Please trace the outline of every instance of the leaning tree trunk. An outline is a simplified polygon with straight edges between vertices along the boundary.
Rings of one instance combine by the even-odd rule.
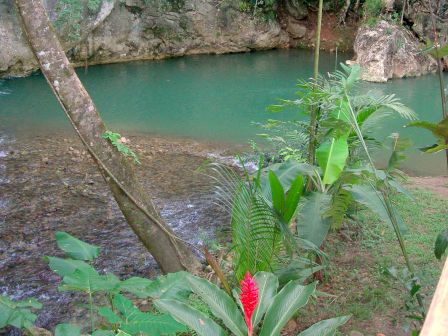
[[[172,231],[164,222],[152,203],[150,197],[143,190],[136,178],[131,165],[107,140],[102,137],[106,130],[101,118],[91,98],[83,86],[66,56],[51,24],[41,0],[15,0],[20,14],[27,37],[44,75],[75,130],[97,164],[117,203],[132,229],[155,259],[164,273],[182,270],[197,271],[199,263],[190,249],[174,235]]]

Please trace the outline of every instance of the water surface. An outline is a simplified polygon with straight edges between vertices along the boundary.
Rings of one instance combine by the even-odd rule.
[[[78,70],[81,79],[92,96],[109,128],[129,134],[136,133],[154,133],[167,136],[182,136],[203,140],[243,142],[255,137],[258,129],[250,123],[274,117],[264,110],[270,104],[275,103],[277,98],[293,98],[297,79],[306,79],[311,76],[313,56],[311,51],[297,50],[276,50],[263,52],[225,55],[205,55],[154,61],[98,66]],[[30,77],[5,81],[1,89],[10,93],[0,96],[0,118],[3,130],[18,136],[22,133],[42,133],[71,128],[41,74]],[[386,84],[364,84],[364,87],[388,94],[394,93],[417,112],[421,119],[435,121],[440,119],[440,104],[437,78],[434,74],[424,77],[391,81]],[[405,166],[406,170],[414,174],[427,175],[445,174],[443,155],[425,155],[413,150]],[[422,130],[402,128],[406,121],[395,117],[379,129],[380,138],[385,138],[393,132],[399,132],[403,136],[412,138],[416,147],[432,144],[434,140],[430,134]],[[340,55],[337,61],[335,54],[323,53],[320,64],[322,73],[334,70],[336,62],[345,60],[348,56]],[[292,111],[273,118],[296,118]]]

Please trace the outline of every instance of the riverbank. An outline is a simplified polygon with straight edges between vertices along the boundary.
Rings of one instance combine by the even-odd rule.
[[[65,133],[51,135],[22,137],[5,141],[0,148],[3,154],[0,158],[0,238],[0,293],[9,295],[15,299],[22,299],[33,296],[43,302],[44,306],[37,320],[37,325],[50,329],[62,321],[81,319],[79,306],[76,302],[78,295],[57,292],[58,276],[51,272],[42,257],[48,255],[60,255],[54,240],[54,231],[66,231],[102,248],[101,257],[95,265],[99,270],[111,272],[121,277],[139,276],[150,277],[160,273],[150,254],[143,247],[124,219],[95,165],[75,136]],[[213,186],[209,178],[197,171],[211,156],[225,158],[227,150],[212,143],[201,143],[193,141],[152,137],[132,136],[130,145],[138,154],[143,165],[135,167],[139,179],[151,195],[164,218],[182,238],[200,247],[204,239],[213,238],[215,229],[228,223],[228,216],[214,204]]]
[[[59,322],[81,321],[83,317],[75,295],[57,292],[58,276],[49,270],[41,256],[59,254],[54,239],[54,231],[66,231],[102,248],[101,258],[94,264],[99,270],[113,273],[124,279],[133,276],[151,277],[159,273],[157,266],[127,225],[96,168],[77,138],[67,132],[9,139],[1,145],[0,172],[1,203],[0,212],[0,293],[19,299],[34,296],[43,302],[44,306],[37,320],[37,325],[49,329]],[[326,274],[332,281],[326,281],[320,290],[335,295],[329,298],[319,298],[316,305],[312,305],[290,325],[291,333],[321,318],[343,314],[353,314],[353,318],[343,330],[347,332],[358,330],[369,336],[381,332],[387,335],[406,335],[402,330],[405,313],[400,308],[405,298],[405,292],[398,283],[385,275],[384,270],[390,266],[402,267],[392,231],[366,210],[357,214],[358,224],[351,223],[333,235],[325,249],[333,262]],[[232,154],[241,151],[243,147],[207,142],[200,142],[184,138],[166,138],[140,135],[129,137],[131,146],[140,157],[143,165],[135,167],[140,181],[153,197],[163,216],[179,235],[199,247],[204,240],[214,240],[216,231],[228,226],[229,217],[214,204],[213,185],[211,179],[197,171],[208,161],[218,159],[231,163]],[[413,191],[416,202],[399,196],[395,202],[411,230],[407,238],[411,254],[429,286],[426,294],[430,299],[439,271],[439,264],[432,255],[433,238],[440,229],[448,226],[448,214],[442,205],[447,202],[442,197],[448,189],[448,177],[436,177],[430,181],[443,181],[436,187],[443,191],[439,196],[426,191],[425,178],[410,179],[409,188],[424,188]]]

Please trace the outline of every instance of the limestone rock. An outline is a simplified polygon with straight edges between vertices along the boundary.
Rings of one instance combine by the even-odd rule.
[[[308,11],[307,6],[306,6],[304,1],[300,0],[286,0],[284,5],[285,11],[286,11],[288,15],[297,20],[301,20],[307,17],[308,15]]]
[[[436,71],[436,63],[434,59],[420,51],[420,47],[416,38],[408,31],[385,21],[380,21],[375,27],[364,26],[359,28],[355,41],[354,50],[356,56],[354,62],[359,64],[362,69],[362,79],[374,82],[386,82],[388,79],[418,76]]]
[[[261,20],[253,17],[251,13],[242,13],[235,4],[213,0],[187,0],[167,3],[163,7],[143,0],[103,0],[98,11],[90,12],[86,9],[80,23],[79,37],[73,41],[68,38],[67,27],[58,27],[59,35],[70,59],[74,64],[83,65],[86,61],[90,64],[97,64],[144,59],[159,59],[168,57],[207,53],[216,54],[274,48],[287,46],[289,41],[288,33],[281,28],[278,22]],[[2,44],[0,51],[0,77],[27,75],[38,68],[28,45],[12,0],[0,0],[0,40]],[[58,15],[55,1],[46,1],[49,16],[54,23],[57,19]],[[294,7],[295,16],[300,18],[304,15],[302,7]],[[293,33],[299,37],[303,32],[303,27],[293,26]],[[297,0],[290,0],[292,4]]]
[[[306,26],[305,26],[298,21],[291,17],[288,17],[286,29],[288,33],[289,33],[291,37],[296,39],[304,37],[307,31],[307,30]]]

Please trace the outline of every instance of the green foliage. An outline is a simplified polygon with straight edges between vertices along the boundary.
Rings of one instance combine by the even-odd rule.
[[[80,336],[81,334],[81,327],[71,324],[64,323],[62,324],[58,324],[55,329],[55,336]]]
[[[99,247],[88,244],[64,232],[56,232],[56,238],[57,244],[70,258],[46,257],[45,259],[49,264],[50,268],[62,278],[59,291],[75,291],[84,293],[88,296],[90,309],[91,330],[94,336],[129,335],[173,335],[179,332],[186,331],[185,327],[177,322],[167,315],[141,312],[132,302],[120,293],[130,293],[142,298],[185,298],[191,291],[185,280],[189,273],[181,272],[162,276],[154,280],[134,277],[122,281],[112,274],[99,274],[93,266],[85,261],[92,261],[99,256]],[[67,324],[59,324],[56,330],[59,335],[64,336],[78,335],[78,333],[74,334],[77,329]],[[111,306],[94,307],[94,298],[97,294],[110,298]],[[106,329],[95,330],[95,311],[108,322]]]
[[[83,17],[89,14],[93,14],[97,13],[101,6],[102,0],[58,0],[56,7],[56,11],[57,17],[54,23],[56,27],[61,33],[63,35],[67,36],[70,41],[78,41],[81,37],[81,24]]]
[[[131,335],[138,335],[142,334],[154,336],[167,335],[173,335],[179,332],[185,332],[186,328],[182,325],[176,322],[171,316],[164,314],[154,314],[141,312],[138,308],[135,307],[132,301],[120,294],[116,294],[111,302],[116,311],[115,311],[108,307],[103,307],[99,308],[98,313],[105,318],[108,322]]]
[[[338,179],[344,168],[349,154],[348,148],[347,137],[340,137],[338,138],[333,138],[324,142],[317,148],[316,153],[317,162],[323,171],[323,177],[322,181],[324,185],[332,184]]]
[[[254,273],[261,271],[274,271],[282,261],[281,257],[286,252],[290,255],[296,244],[295,239],[289,228],[289,224],[294,217],[303,187],[303,179],[291,163],[286,163],[275,167],[276,171],[263,172],[260,164],[257,173],[252,177],[246,169],[243,178],[228,168],[218,165],[212,165],[218,185],[216,190],[220,204],[231,214],[232,244],[234,271],[237,280],[241,280],[247,271]]]
[[[7,326],[13,326],[20,329],[24,328],[28,329],[32,327],[37,317],[31,310],[41,309],[42,306],[43,305],[36,300],[32,298],[27,300],[17,301],[11,301],[7,296],[0,295],[0,330]]]
[[[298,281],[291,281],[283,289],[274,296],[268,309],[266,312],[260,332],[260,336],[275,336],[279,335],[282,329],[295,313],[299,309],[306,305],[310,297],[315,292],[316,282],[303,287]]]
[[[97,246],[91,245],[80,240],[64,232],[57,231],[55,234],[56,241],[59,248],[65,252],[68,257],[78,260],[91,261],[99,256],[99,249]]]
[[[384,8],[385,8],[385,4],[383,0],[366,0],[364,3],[363,7],[364,13],[363,12],[364,20],[370,25],[375,25],[383,12]]]
[[[141,164],[138,157],[129,147],[125,145],[120,134],[112,132],[113,131],[108,131],[102,135],[102,138],[109,140],[114,147],[121,153],[128,157],[131,157],[134,161],[135,163],[140,164]]]
[[[422,148],[420,150],[427,153],[436,153],[448,149],[448,117],[446,117],[438,123],[433,123],[425,121],[417,121],[409,123],[406,127],[418,127],[430,131],[434,136],[438,140],[436,144]]]
[[[255,280],[259,289],[259,302],[251,320],[255,330],[259,330],[259,336],[268,336],[280,335],[280,331],[297,311],[307,303],[309,299],[315,292],[315,283],[304,286],[297,281],[290,281],[281,291],[277,292],[278,280],[272,273],[260,272],[255,275]],[[206,302],[214,316],[222,321],[223,325],[235,335],[247,335],[247,328],[244,323],[243,314],[233,299],[222,290],[205,280],[190,275],[189,282],[192,287],[193,292]],[[199,311],[175,299],[159,299],[154,302],[158,308],[170,314],[178,321],[184,324],[201,336],[219,336],[228,334],[222,327]],[[335,330],[334,325],[328,324],[327,329]]]
[[[326,215],[329,208],[331,199],[328,194],[319,192],[313,192],[306,199],[301,209],[300,215],[297,221],[297,227],[298,233],[301,238],[311,242],[316,246],[321,246],[327,235],[330,228],[331,223],[330,219]]]
[[[307,329],[298,334],[297,336],[331,336],[335,335],[337,328],[345,324],[349,320],[349,316],[341,316],[343,317],[338,317],[321,321],[313,325]]]
[[[436,258],[440,260],[445,252],[448,246],[448,230],[443,230],[445,231],[440,232],[437,237],[435,242],[434,251]]]

